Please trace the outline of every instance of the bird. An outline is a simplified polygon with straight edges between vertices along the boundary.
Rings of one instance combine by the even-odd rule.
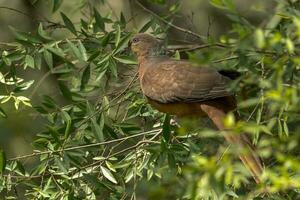
[[[131,50],[138,60],[138,75],[141,89],[151,106],[161,112],[180,117],[198,116],[203,117],[208,116],[230,144],[237,145],[247,150],[239,153],[239,158],[249,171],[256,183],[261,183],[261,176],[263,172],[263,164],[250,140],[246,134],[235,134],[228,131],[224,124],[224,119],[229,112],[236,110],[237,104],[235,94],[227,88],[232,80],[231,73],[226,74],[226,71],[220,71],[208,66],[200,66],[187,60],[180,60],[171,58],[162,54],[161,41],[149,34],[145,33],[138,33],[132,37],[129,43]]]

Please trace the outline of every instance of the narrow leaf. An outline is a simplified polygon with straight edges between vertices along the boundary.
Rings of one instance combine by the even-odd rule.
[[[75,27],[71,20],[63,13],[62,12],[60,13],[61,15],[65,25],[73,34],[77,36],[77,32]]]
[[[129,57],[115,57],[114,55],[114,59],[121,63],[131,65],[137,65],[138,64],[137,61]]]
[[[55,48],[47,45],[44,46],[44,47],[51,52],[56,55],[62,58],[63,60],[65,58],[65,54],[64,54],[63,50],[58,47]]]
[[[139,31],[139,33],[141,33],[145,32],[150,28],[153,23],[153,20],[151,20],[145,24]]]
[[[34,62],[34,58],[30,55],[26,55],[25,60],[25,64],[24,69],[28,68],[27,67],[27,66],[31,68],[34,68],[35,66]]]
[[[60,7],[63,2],[63,0],[53,0],[53,2],[52,13],[56,12]]]
[[[61,109],[62,117],[66,125],[65,132],[65,139],[69,136],[70,132],[71,124],[72,120],[70,116],[66,111],[62,110]]]
[[[82,56],[83,61],[87,61],[88,59],[86,50],[84,46],[80,40],[79,40],[78,44],[79,50]]]
[[[70,41],[67,39],[66,40],[71,50],[76,57],[77,58],[82,61],[84,60],[84,59],[80,51],[75,45],[75,44]]]
[[[88,82],[90,78],[90,65],[88,65],[83,72],[81,80],[81,87],[80,85],[81,90],[83,90]]]
[[[61,82],[59,82],[59,86],[60,90],[61,91],[63,96],[67,99],[72,100],[72,93],[67,86],[66,86]]]
[[[39,36],[46,40],[52,40],[52,39],[48,34],[43,28],[43,27],[42,23],[40,23],[38,28],[38,32]]]
[[[102,17],[96,9],[94,9],[94,15],[96,23],[96,26],[102,30],[103,31],[105,31],[105,25],[104,21]]]
[[[7,114],[5,112],[1,107],[0,110],[0,116],[4,118],[7,118]]]
[[[111,172],[106,168],[102,166],[100,166],[100,168],[102,172],[103,176],[113,183],[117,184],[117,182],[115,178]]]
[[[163,136],[166,142],[168,142],[170,139],[170,132],[171,134],[170,125],[170,117],[167,113],[164,118],[163,127],[163,131],[162,129]]]
[[[59,138],[59,134],[57,130],[53,127],[49,126],[47,126],[47,127],[49,131],[49,132],[53,138],[56,142],[57,144],[61,145],[61,142]]]
[[[10,30],[11,30],[15,37],[18,41],[18,42],[22,41],[26,42],[21,44],[23,44],[32,45],[32,43],[42,43],[42,42],[39,37],[37,37],[28,33],[24,32],[18,30],[13,27],[9,26]]]
[[[126,20],[122,11],[120,14],[120,21],[121,25],[125,28],[126,24]]]
[[[129,34],[127,35],[121,39],[121,40],[118,45],[113,52],[114,56],[115,55],[126,47],[128,46],[128,41],[130,40],[131,36],[131,34]]]
[[[0,173],[2,174],[4,172],[6,165],[6,157],[5,153],[1,148],[0,150]]]
[[[49,66],[50,70],[53,70],[53,59],[52,52],[51,54],[48,50],[44,49],[43,53],[46,64]]]
[[[115,46],[117,47],[120,41],[121,37],[121,29],[119,25],[117,25],[116,33],[115,40]]]

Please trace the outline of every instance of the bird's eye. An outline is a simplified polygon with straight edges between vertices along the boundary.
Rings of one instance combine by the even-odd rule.
[[[139,42],[139,39],[137,38],[135,38],[131,41],[134,43],[135,43]]]

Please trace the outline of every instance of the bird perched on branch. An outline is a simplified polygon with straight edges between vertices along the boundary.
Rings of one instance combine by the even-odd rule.
[[[185,60],[177,60],[164,56],[159,55],[160,49],[160,42],[154,37],[148,34],[141,33],[134,36],[130,42],[132,52],[137,56],[139,65],[139,77],[141,89],[151,105],[159,111],[180,117],[185,116],[208,116],[222,133],[227,141],[232,144],[237,145],[245,149],[239,155],[240,159],[250,172],[257,183],[261,182],[260,177],[263,171],[261,160],[245,134],[235,134],[229,131],[225,131],[224,120],[226,114],[236,108],[236,101],[233,92],[228,90],[228,85],[231,80],[231,76],[224,71],[220,72],[210,67],[202,67]]]

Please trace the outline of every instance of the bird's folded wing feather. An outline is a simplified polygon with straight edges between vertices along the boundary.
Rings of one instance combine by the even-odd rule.
[[[195,66],[189,62],[173,60],[168,59],[168,60],[157,62],[153,62],[153,66],[148,66],[142,77],[141,84],[144,94],[151,99],[162,103],[183,102],[190,103],[195,102],[199,102],[232,95],[232,92],[228,91],[228,84],[230,79],[220,74],[212,68]]]

